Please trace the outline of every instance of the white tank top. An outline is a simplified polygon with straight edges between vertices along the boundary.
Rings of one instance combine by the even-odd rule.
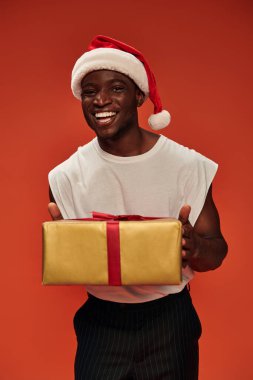
[[[217,164],[193,150],[187,148],[161,135],[154,146],[147,152],[138,156],[124,157],[111,155],[101,149],[96,138],[87,144],[81,147],[68,159],[53,169],[49,174],[49,183],[56,202],[64,218],[81,218],[90,217],[92,211],[114,214],[137,214],[145,216],[171,217],[178,218],[180,208],[185,204],[192,206],[189,221],[194,225],[203,207],[208,190],[218,167]],[[189,266],[183,269],[181,285],[159,286],[86,286],[86,291],[99,298],[116,302],[132,303],[145,302],[160,298],[169,294],[181,291],[195,274]]]

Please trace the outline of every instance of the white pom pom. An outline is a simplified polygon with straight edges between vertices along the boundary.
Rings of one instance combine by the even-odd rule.
[[[149,117],[148,122],[150,126],[153,130],[157,130],[162,129],[168,126],[171,120],[171,117],[168,111],[164,110],[162,110],[162,111],[156,114],[153,114]]]

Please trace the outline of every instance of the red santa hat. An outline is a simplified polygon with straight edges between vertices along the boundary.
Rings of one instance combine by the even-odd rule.
[[[151,115],[148,120],[149,124],[153,130],[158,130],[164,128],[170,123],[171,117],[168,111],[162,109],[162,103],[158,92],[154,75],[141,52],[130,46],[120,41],[102,35],[98,35],[93,39],[86,52],[76,61],[72,73],[71,87],[74,95],[77,99],[81,100],[81,81],[90,72],[103,69],[111,70],[119,72],[131,78],[145,95],[145,98],[150,98],[154,105],[154,114]]]

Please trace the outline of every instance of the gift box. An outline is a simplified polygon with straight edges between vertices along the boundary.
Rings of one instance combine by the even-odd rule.
[[[148,285],[179,284],[181,280],[181,251],[182,229],[181,223],[177,219],[165,218],[146,218],[138,216],[113,216],[105,214],[96,215],[93,219],[52,221],[43,223],[43,284],[73,284],[96,285]]]

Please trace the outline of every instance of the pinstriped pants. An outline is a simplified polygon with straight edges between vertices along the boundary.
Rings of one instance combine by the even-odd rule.
[[[198,340],[201,334],[201,325],[188,291],[185,287],[182,292],[164,297],[158,300],[137,304],[122,304],[100,300],[90,295],[87,301],[76,313],[74,319],[74,326],[78,344],[75,362],[75,380],[198,380]]]

